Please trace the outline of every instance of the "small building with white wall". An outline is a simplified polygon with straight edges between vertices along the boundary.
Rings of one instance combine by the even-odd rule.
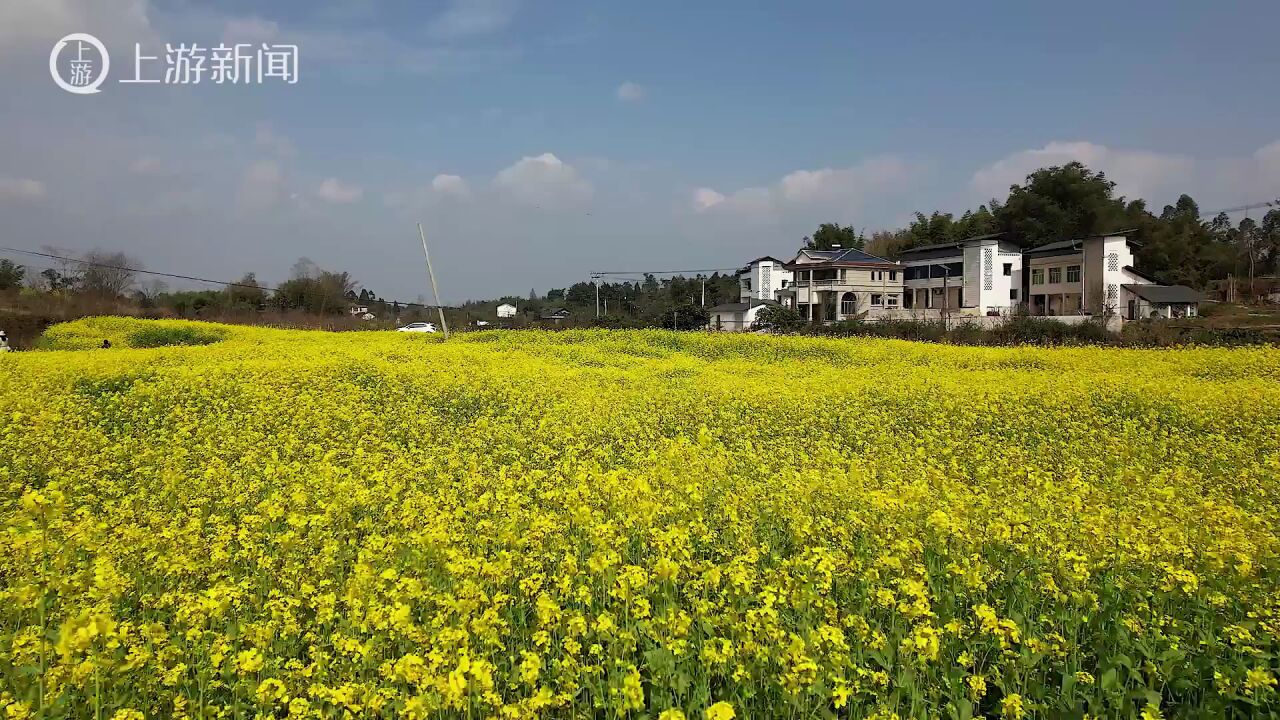
[[[498,318],[505,319],[514,318],[517,312],[517,309],[515,305],[508,303],[504,303],[497,306],[496,313]]]
[[[748,302],[752,299],[774,301],[778,300],[777,292],[790,286],[794,279],[792,271],[785,268],[783,262],[770,256],[764,256],[751,261],[738,272],[740,288],[740,302]]]
[[[1198,314],[1198,304],[1204,299],[1202,294],[1185,285],[1124,284],[1121,289],[1130,297],[1131,306],[1127,306],[1125,316],[1129,319],[1160,318],[1168,319],[1194,317]]]
[[[759,314],[765,307],[778,306],[777,302],[755,298],[750,298],[741,302],[717,305],[709,310],[709,318],[708,329],[715,331],[741,332],[751,330]]]

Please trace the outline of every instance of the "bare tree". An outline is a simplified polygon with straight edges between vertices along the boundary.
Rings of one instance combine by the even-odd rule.
[[[79,286],[82,292],[110,297],[117,297],[126,293],[133,285],[137,270],[142,268],[141,261],[122,252],[112,252],[99,249],[94,249],[82,255],[79,263]]]

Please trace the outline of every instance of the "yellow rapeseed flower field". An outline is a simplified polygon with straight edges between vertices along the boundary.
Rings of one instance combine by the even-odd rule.
[[[1280,666],[1280,349],[977,349],[882,341],[608,331],[472,333],[451,340],[397,333],[332,334],[103,318],[51,328],[40,352],[0,355],[0,711],[9,717],[162,718],[263,717],[664,718],[1275,717]]]

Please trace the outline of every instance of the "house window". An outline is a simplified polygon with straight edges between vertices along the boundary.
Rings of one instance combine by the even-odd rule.
[[[1018,300],[1019,290],[1015,288],[1010,290],[1009,297],[1010,300]]]
[[[844,293],[841,302],[841,314],[846,316],[855,314],[856,310],[856,298],[853,293]]]
[[[1003,275],[1007,277],[1012,275],[1012,271],[1013,263],[1003,263],[1002,268]]]
[[[1051,284],[1056,284],[1061,282],[1062,272],[1062,267],[1050,267],[1048,271],[1048,282]]]
[[[936,296],[941,297],[943,293],[943,288],[937,287],[931,289],[932,295]]]
[[[882,280],[883,272],[881,271],[871,271],[871,281],[878,281]]]
[[[889,281],[896,281],[897,279],[897,272],[895,271],[889,271]]]
[[[1081,276],[1081,265],[1071,265],[1066,267],[1066,281],[1074,283],[1076,282],[1080,282]]]
[[[883,303],[883,295],[874,292],[871,296],[871,306],[876,307],[882,307]]]
[[[742,286],[744,290],[751,291],[751,283],[750,279],[744,279],[742,282]]]
[[[1034,285],[1040,285],[1044,284],[1044,268],[1033,268],[1031,274],[1031,283]]]
[[[890,294],[886,296],[886,303],[887,307],[894,308],[899,307],[900,303],[900,296],[897,294]]]
[[[790,281],[785,279],[781,281],[781,287],[785,289],[790,283]]]

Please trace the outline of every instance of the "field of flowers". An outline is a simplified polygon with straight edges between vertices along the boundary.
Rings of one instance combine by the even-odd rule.
[[[713,720],[736,718],[843,718],[1276,717],[1280,712],[1280,349],[1155,350],[966,348],[886,341],[607,331],[470,333],[450,340],[394,333],[326,333],[94,318],[50,329],[40,351],[0,355],[0,713],[13,717],[590,717]]]

